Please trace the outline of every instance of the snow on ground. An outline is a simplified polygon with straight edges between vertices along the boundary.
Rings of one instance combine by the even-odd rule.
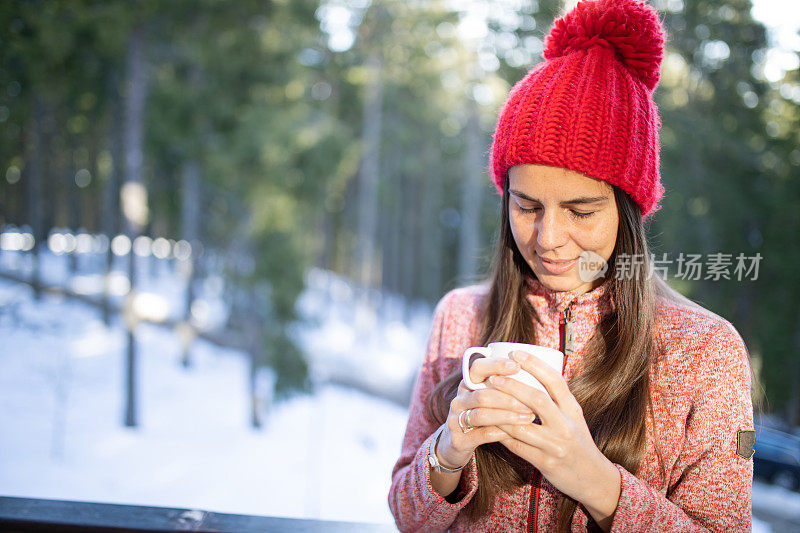
[[[306,277],[308,289],[301,295],[297,307],[305,320],[296,335],[309,359],[316,378],[325,381],[351,382],[355,379],[362,387],[379,392],[384,397],[407,401],[424,354],[433,311],[429,305],[420,303],[407,305],[396,295],[373,293],[365,297],[357,293],[345,279],[330,272],[312,269]]]
[[[223,512],[366,522],[392,522],[386,501],[391,469],[398,453],[408,412],[400,407],[341,387],[323,386],[313,395],[298,397],[275,406],[267,415],[262,430],[250,429],[247,385],[248,361],[240,354],[197,342],[191,369],[180,366],[180,347],[175,335],[156,326],[141,327],[139,357],[139,427],[131,430],[122,426],[124,403],[122,392],[125,339],[122,327],[105,328],[95,310],[74,301],[53,297],[34,304],[27,288],[0,280],[0,435],[0,494],[7,495],[196,508]]]
[[[755,479],[753,486],[753,495],[754,505],[763,513],[767,514],[800,524],[800,494],[775,485],[771,485]]]
[[[753,517],[752,522],[752,530],[751,528],[752,533],[769,533],[773,530],[767,523],[757,519],[757,518]]]
[[[386,500],[392,467],[398,455],[408,411],[392,403],[350,389],[323,383],[330,379],[341,380],[342,374],[355,375],[367,389],[380,390],[397,399],[407,392],[423,353],[432,311],[425,305],[408,306],[390,295],[377,295],[380,310],[374,313],[346,281],[330,273],[311,271],[308,277],[309,288],[297,304],[307,322],[294,328],[298,339],[309,356],[317,386],[313,394],[298,397],[262,409],[264,427],[251,429],[247,380],[249,360],[241,353],[197,341],[193,346],[191,368],[182,368],[179,336],[159,326],[143,325],[138,329],[138,428],[123,427],[126,334],[119,320],[107,329],[97,310],[73,300],[47,295],[37,304],[28,286],[0,280],[0,494],[5,495],[206,509],[221,512],[364,522],[392,523]],[[800,521],[800,494],[755,482],[752,501],[762,516],[775,516],[793,523]],[[142,289],[164,296],[170,307],[170,316],[179,316],[182,305],[182,279],[163,262],[141,271]],[[100,277],[92,272],[91,258],[84,258],[83,275],[68,278],[64,258],[44,253],[43,276],[50,283],[77,287],[90,294],[98,291]],[[202,300],[213,303],[215,323],[225,316],[224,304],[219,300],[221,280],[212,276],[201,288]],[[3,252],[0,256],[0,269],[26,272],[26,258]],[[767,523],[754,518],[753,532],[771,532]],[[117,278],[125,265],[117,263]]]

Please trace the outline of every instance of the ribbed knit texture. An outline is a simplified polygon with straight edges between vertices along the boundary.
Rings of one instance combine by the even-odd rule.
[[[753,462],[736,454],[737,430],[754,430],[749,358],[741,337],[729,322],[711,312],[658,298],[654,328],[659,364],[650,368],[651,391],[655,416],[646,418],[647,444],[639,469],[634,473],[615,463],[621,477],[621,492],[610,533],[651,532],[708,532],[743,533],[751,531],[751,501]],[[463,471],[455,502],[446,500],[432,488],[428,460],[432,435],[439,426],[427,410],[434,387],[461,366],[463,350],[476,344],[487,288],[478,286],[452,290],[437,306],[427,348],[412,395],[408,423],[399,458],[393,469],[388,502],[400,532],[450,531],[454,533],[490,532],[497,533],[526,531],[534,515],[537,533],[547,533],[557,530],[557,506],[561,493],[545,477],[535,486],[530,479],[518,489],[498,492],[490,515],[476,522],[469,520],[463,510],[478,488],[477,466],[473,458]],[[586,348],[602,319],[612,311],[614,305],[607,283],[587,293],[550,290],[534,279],[527,286],[527,299],[540,319],[534,322],[536,344],[558,349],[563,310],[569,305],[574,323],[574,354],[567,358],[563,375],[568,383],[583,372]],[[586,532],[593,521],[583,505],[578,505],[570,527],[572,532]],[[656,437],[665,461],[666,478],[661,476],[656,448]],[[531,492],[538,490],[537,505],[531,509]]]
[[[539,164],[569,169],[620,187],[640,206],[643,217],[656,212],[664,190],[660,182],[658,130],[661,122],[652,96],[660,75],[664,36],[654,8],[635,0],[597,0],[581,2],[569,13],[555,22],[547,39],[543,62],[539,64],[514,86],[499,116],[491,152],[491,174],[498,191],[502,191],[508,169],[517,164]]]

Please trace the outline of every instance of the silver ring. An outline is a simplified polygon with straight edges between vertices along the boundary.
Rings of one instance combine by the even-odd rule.
[[[470,417],[471,413],[474,409],[471,408],[465,411],[464,419],[465,423],[465,425],[469,428],[473,430],[475,426],[472,425],[470,421]]]
[[[458,420],[458,424],[462,431],[465,434],[474,429],[474,427],[470,425],[465,422],[466,415],[467,415],[469,410],[463,411],[459,414]]]

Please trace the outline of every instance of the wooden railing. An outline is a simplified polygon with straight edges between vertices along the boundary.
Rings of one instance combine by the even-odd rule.
[[[0,531],[12,533],[33,531],[58,533],[67,532],[160,532],[183,531],[241,533],[286,532],[359,533],[396,531],[389,525],[298,519],[219,513],[200,510],[40,499],[0,496]]]

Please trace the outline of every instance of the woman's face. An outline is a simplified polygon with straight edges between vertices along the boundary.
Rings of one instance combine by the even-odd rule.
[[[512,167],[509,172],[509,220],[515,242],[524,259],[544,286],[552,290],[588,292],[602,283],[603,277],[585,281],[578,275],[579,258],[583,252],[592,252],[608,262],[613,252],[617,236],[619,216],[612,186],[607,183],[570,170],[540,165],[523,164]]]

